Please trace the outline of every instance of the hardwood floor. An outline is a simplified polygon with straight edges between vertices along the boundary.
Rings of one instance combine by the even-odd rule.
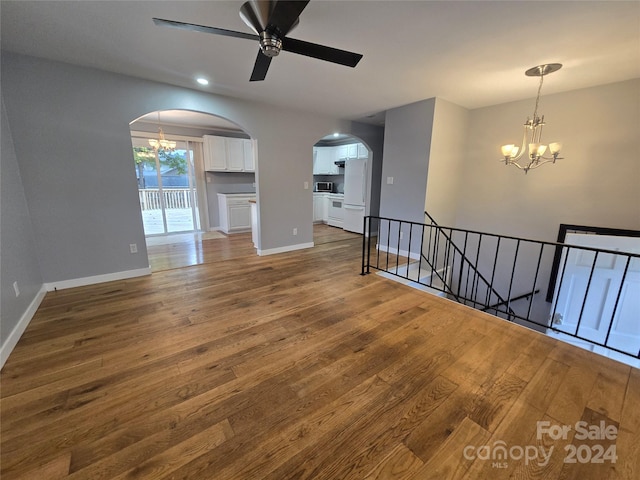
[[[374,275],[359,276],[361,237],[326,227],[318,229],[315,248],[259,258],[245,234],[201,243],[203,264],[157,272],[150,276],[49,293],[3,369],[1,380],[1,479],[276,479],[545,479],[640,479],[640,371],[471,309]],[[584,440],[573,427],[564,438],[538,434],[537,421],[547,421],[552,428],[580,422],[617,430],[616,439]],[[597,455],[599,446],[617,448],[617,463],[563,463],[573,448],[579,460]],[[495,459],[501,445],[509,455]],[[551,456],[543,462],[540,448]]]

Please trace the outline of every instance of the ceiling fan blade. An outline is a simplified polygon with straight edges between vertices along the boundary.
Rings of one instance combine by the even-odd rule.
[[[297,24],[298,18],[309,2],[309,0],[278,0],[275,4],[268,21],[269,25],[273,25],[277,27],[282,36],[286,36],[293,26]]]
[[[347,51],[299,40],[286,37],[283,40],[282,50],[326,61],[351,67],[355,67],[363,56],[363,55]]]
[[[181,29],[184,30],[195,31],[212,34],[248,39],[256,41],[260,41],[258,35],[236,31],[201,25],[187,23],[171,20],[153,18],[154,23],[159,26],[163,26]]]
[[[265,55],[259,50],[257,56],[251,76],[250,81],[261,81],[265,79],[270,64],[273,57],[269,57]]]

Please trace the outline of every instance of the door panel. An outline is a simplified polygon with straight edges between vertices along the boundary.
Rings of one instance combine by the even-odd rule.
[[[601,343],[607,342],[610,346],[629,352],[635,355],[640,347],[640,270],[637,259],[630,262],[625,277],[624,273],[628,257],[621,255],[598,253],[579,249],[567,247],[563,251],[560,265],[565,265],[562,280],[557,282],[553,303],[556,307],[553,317],[555,327],[570,334],[577,334],[586,339]],[[594,235],[568,234],[565,243],[604,249],[623,251],[634,253],[640,252],[640,238]]]

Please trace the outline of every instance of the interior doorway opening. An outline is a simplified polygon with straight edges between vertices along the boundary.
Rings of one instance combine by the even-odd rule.
[[[243,163],[240,173],[232,168],[221,169],[216,162],[234,160],[233,151],[227,152],[227,144],[236,145],[236,139],[251,139],[239,124],[213,114],[187,110],[163,110],[148,113],[131,122],[132,158],[139,196],[139,203],[131,208],[140,208],[142,224],[145,234],[149,264],[154,271],[190,266],[215,261],[215,254],[207,255],[207,251],[217,252],[209,243],[227,238],[220,224],[218,195],[256,190],[254,171],[257,158],[253,157],[251,172],[246,172],[247,168]],[[212,139],[224,140],[225,151],[211,150]]]
[[[364,217],[370,213],[371,195],[371,170],[372,153],[368,146],[358,138],[349,134],[331,134],[320,139],[313,147],[313,223],[318,224],[325,224],[351,232],[363,234]]]

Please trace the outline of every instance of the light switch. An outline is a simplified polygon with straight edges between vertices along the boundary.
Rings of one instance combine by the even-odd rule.
[[[309,189],[309,183],[310,182],[306,181],[304,183],[304,188],[305,190]]]
[[[387,183],[388,185],[392,185],[394,182],[394,177],[387,177]]]

